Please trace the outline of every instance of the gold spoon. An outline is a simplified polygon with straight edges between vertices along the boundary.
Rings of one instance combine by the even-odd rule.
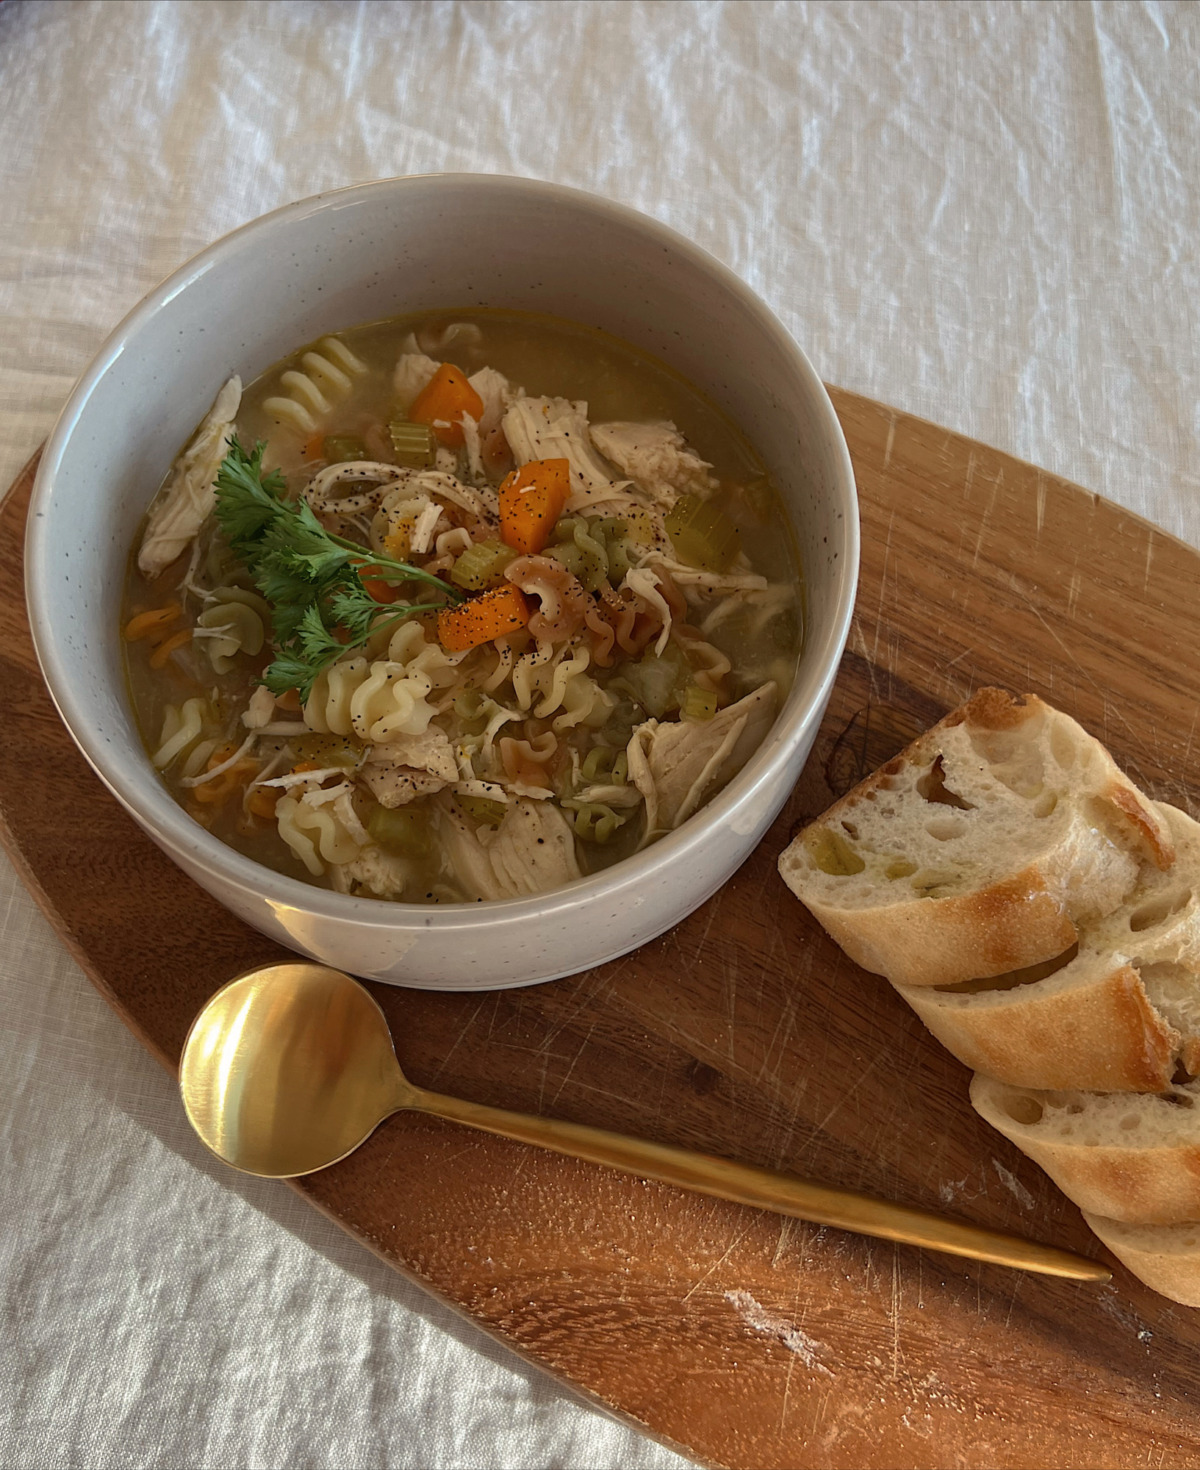
[[[852,1192],[813,1184],[788,1175],[581,1125],[493,1108],[417,1088],[405,1078],[396,1060],[386,1019],[368,992],[349,976],[317,964],[295,963],[260,968],[233,980],[212,997],[194,1021],[183,1049],[179,1081],[187,1115],[203,1142],[222,1160],[245,1172],[268,1177],[295,1177],[327,1167],[352,1152],[392,1113],[409,1108],[498,1135],[686,1189],[879,1238],[1072,1279],[1107,1281],[1112,1273],[1101,1263],[1057,1249]]]

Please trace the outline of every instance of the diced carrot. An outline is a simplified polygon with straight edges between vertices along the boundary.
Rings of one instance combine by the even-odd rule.
[[[273,818],[280,793],[275,789],[259,786],[254,789],[247,798],[246,805],[250,813],[254,816],[262,818]]]
[[[440,443],[451,448],[460,448],[465,441],[460,416],[465,412],[478,422],[483,412],[483,401],[461,370],[444,362],[411,406],[408,418],[413,422],[429,425]]]
[[[380,568],[360,564],[357,568],[365,591],[377,603],[390,604],[399,600],[401,596],[400,585],[369,574]]]
[[[507,584],[483,593],[451,608],[440,610],[437,616],[437,635],[443,647],[449,651],[464,651],[516,632],[528,623],[531,613],[529,601],[517,587]]]
[[[161,642],[155,647],[148,661],[151,668],[156,670],[164,668],[168,660],[173,652],[191,640],[192,636],[192,629],[184,629]]]
[[[308,461],[324,458],[324,434],[318,433],[311,436],[305,443],[303,447],[303,458]]]
[[[124,636],[127,641],[134,641],[163,631],[180,616],[181,606],[177,603],[170,603],[158,608],[138,613],[129,620],[124,630]]]
[[[293,765],[289,774],[295,774],[318,770],[320,767],[317,763],[309,760],[303,760]]]
[[[570,494],[570,467],[567,458],[556,458],[530,462],[509,474],[501,484],[499,491],[501,537],[507,545],[526,555],[536,555],[545,547]]]
[[[276,696],[276,705],[278,709],[290,712],[298,712],[301,707],[298,690],[294,688],[286,691],[282,694]]]
[[[195,801],[204,805],[221,805],[241,786],[259,770],[259,762],[252,757],[246,756],[212,780],[193,788],[192,795]],[[230,759],[237,749],[235,745],[227,744],[213,751],[206,764],[206,770],[210,772]]]

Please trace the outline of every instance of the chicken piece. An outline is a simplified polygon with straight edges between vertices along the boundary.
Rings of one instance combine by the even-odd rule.
[[[512,803],[498,828],[473,827],[452,804],[441,810],[439,828],[455,881],[471,899],[486,900],[519,897],[556,889],[582,876],[575,851],[573,830],[561,811],[550,802],[521,798]]]
[[[234,420],[240,406],[242,387],[240,378],[234,375],[220,390],[212,407],[188,445],[175,461],[171,478],[152,506],[138,556],[139,569],[149,578],[157,576],[186,549],[214,508],[216,501],[214,481],[235,432]]]
[[[613,479],[608,467],[593,448],[589,437],[586,403],[557,398],[532,398],[522,396],[514,400],[504,415],[503,428],[517,465],[548,458],[565,458],[569,461],[571,492],[565,509],[573,511],[612,499],[628,486],[630,481]]]
[[[417,797],[441,790],[458,781],[459,773],[451,744],[445,732],[431,725],[421,734],[404,736],[373,747],[361,770],[362,779],[382,806],[392,808],[407,804]]]
[[[717,489],[717,482],[708,471],[712,468],[689,448],[683,436],[671,420],[646,423],[618,422],[590,426],[591,441],[601,453],[627,475],[653,504],[665,510],[670,509],[681,495],[692,494],[704,498]]]
[[[629,778],[646,799],[647,823],[641,846],[678,827],[739,770],[764,738],[775,716],[777,687],[769,681],[707,721],[661,723],[653,718],[635,729],[627,747]]]
[[[483,411],[478,423],[478,430],[481,435],[486,435],[498,425],[517,394],[507,378],[496,370],[485,366],[470,376],[467,381],[482,399]]]
[[[401,413],[407,413],[418,396],[434,375],[440,365],[438,361],[417,350],[404,352],[398,359],[393,375],[393,393],[397,407]]]
[[[406,886],[414,875],[414,866],[410,860],[386,851],[378,845],[373,844],[363,848],[357,856],[348,863],[333,866],[329,872],[336,892],[352,893],[357,888],[364,888],[379,899],[398,900],[403,898]]]
[[[767,592],[769,584],[764,576],[748,571],[749,564],[743,553],[738,555],[731,568],[722,573],[689,566],[655,548],[645,558],[644,565],[650,569],[662,571],[678,586],[690,604],[700,603],[715,595],[756,594]]]

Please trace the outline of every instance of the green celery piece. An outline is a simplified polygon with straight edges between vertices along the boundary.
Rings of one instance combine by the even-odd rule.
[[[700,722],[712,719],[717,711],[717,699],[715,694],[694,683],[689,683],[684,691],[680,707],[681,717],[685,720]]]
[[[692,494],[681,497],[665,518],[665,528],[680,561],[707,571],[720,572],[726,571],[738,553],[740,542],[737,528],[721,508],[711,501],[702,500]]]
[[[471,591],[483,590],[502,581],[504,569],[518,554],[495,538],[484,541],[475,543],[458,558],[449,574],[449,580],[458,586]]]
[[[419,857],[427,855],[432,850],[428,825],[423,815],[406,807],[392,808],[378,806],[372,810],[366,825],[370,836],[388,851],[398,855]]]
[[[430,468],[436,463],[436,444],[431,426],[418,424],[398,416],[389,420],[388,429],[397,463],[404,467],[417,469]]]
[[[358,764],[363,748],[352,740],[332,734],[313,733],[293,738],[290,743],[292,750],[300,760],[313,762],[320,767],[340,767],[352,771]]]
[[[503,819],[507,809],[504,803],[484,797],[468,795],[455,795],[454,799],[456,803],[468,816],[488,826],[497,826]]]
[[[366,449],[362,440],[354,435],[326,435],[323,441],[323,458],[330,464],[358,461],[366,459]]]

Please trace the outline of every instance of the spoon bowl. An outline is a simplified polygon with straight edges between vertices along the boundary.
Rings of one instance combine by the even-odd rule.
[[[327,1167],[356,1149],[392,1111],[411,1105],[415,1090],[406,1082],[396,1059],[386,1018],[364,987],[341,973],[312,963],[266,966],[235,979],[214,996],[194,1022],[182,1054],[180,1084],[187,1116],[203,1141],[223,1161],[246,1172],[273,1177],[295,1177]]]
[[[266,966],[237,978],[216,992],[195,1020],[183,1048],[179,1080],[186,1114],[204,1143],[222,1160],[243,1171],[269,1177],[294,1177],[329,1166],[353,1151],[394,1111],[409,1109],[693,1191],[880,1238],[1072,1279],[1106,1281],[1112,1274],[1105,1265],[1071,1253],[850,1191],[830,1188],[781,1173],[573,1123],[507,1111],[421,1089],[406,1080],[396,1059],[386,1018],[364,987],[347,975],[314,963]]]

